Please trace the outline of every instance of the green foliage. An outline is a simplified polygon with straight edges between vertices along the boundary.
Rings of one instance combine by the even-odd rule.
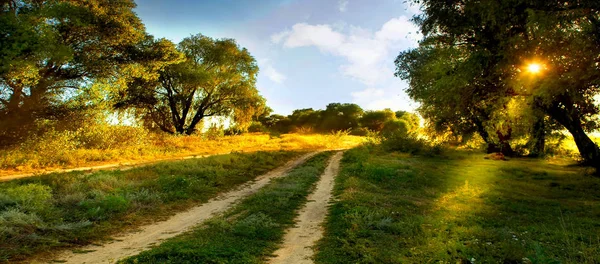
[[[502,1],[468,1],[457,3],[424,0],[415,2],[421,5],[425,13],[415,19],[425,37],[418,48],[403,52],[396,58],[397,76],[410,82],[407,92],[410,97],[421,103],[420,112],[437,130],[467,136],[477,132],[489,146],[488,151],[501,151],[511,155],[510,140],[522,136],[523,126],[532,126],[531,147],[536,155],[543,149],[544,125],[544,114],[570,131],[576,141],[583,160],[594,167],[600,166],[600,148],[584,133],[597,126],[599,109],[593,98],[598,93],[599,63],[597,55],[600,51],[600,10],[598,1],[560,2],[514,0]],[[533,62],[543,65],[541,73],[536,74],[526,71],[526,65]],[[509,111],[513,102],[519,102],[518,110],[528,114],[520,115]]]
[[[361,126],[375,132],[381,132],[383,129],[386,122],[396,119],[395,113],[389,109],[386,109],[381,111],[366,111],[364,115],[361,117],[360,122]]]
[[[359,128],[359,121],[362,116],[364,112],[362,108],[355,104],[345,103],[347,104],[332,103],[327,105],[326,109],[322,112],[321,117],[320,123],[318,127],[320,131],[324,131],[328,132],[333,131],[343,131],[348,130],[355,129]]]
[[[16,208],[24,212],[40,213],[44,213],[48,211],[52,205],[53,201],[50,187],[44,185],[36,184],[27,184],[6,190],[5,195],[4,208],[7,208],[7,200],[12,202]]]
[[[291,152],[257,152],[249,154],[232,154],[175,162],[169,162],[123,171],[103,171],[91,173],[85,172],[46,175],[22,180],[0,183],[0,261],[18,261],[35,254],[40,254],[64,247],[89,243],[106,238],[115,232],[155,219],[169,215],[173,213],[207,201],[221,192],[229,190],[277,167],[298,154]]]
[[[600,261],[599,227],[597,223],[599,214],[600,179],[588,175],[585,168],[530,159],[512,159],[508,161],[484,160],[481,154],[460,151],[448,154],[443,158],[420,157],[394,152],[388,152],[376,147],[364,146],[346,151],[334,189],[336,201],[331,207],[325,228],[325,237],[317,244],[315,263],[577,263],[596,263]]]
[[[414,133],[408,133],[404,130],[397,130],[397,131],[389,133],[384,134],[381,144],[382,148],[388,151],[396,151],[405,153],[409,153],[415,155],[438,156],[443,153],[443,147],[439,144],[434,144],[423,138]]]
[[[132,0],[114,1],[105,0],[83,1],[27,1],[2,1],[0,9],[1,46],[0,75],[0,127],[2,127],[0,143],[7,144],[27,133],[36,120],[53,119],[61,119],[65,114],[74,111],[66,106],[65,98],[69,98],[88,82],[96,78],[118,77],[121,71],[139,67],[138,61],[130,56],[129,49],[144,38],[144,27],[141,21],[133,11],[135,4]]]
[[[152,249],[135,256],[125,259],[120,263],[262,263],[264,259],[275,251],[282,239],[286,229],[293,226],[297,210],[306,202],[306,198],[324,170],[331,153],[321,153],[291,171],[287,176],[273,180],[266,186],[256,193],[246,198],[239,204],[222,215],[208,220],[205,225],[198,227],[191,232],[171,239]]]
[[[234,39],[215,39],[199,34],[184,39],[177,45],[177,51],[185,56],[185,60],[181,62],[172,64],[158,70],[159,76],[157,80],[146,80],[138,78],[128,84],[127,90],[122,91],[120,102],[116,106],[123,108],[134,107],[140,110],[144,118],[165,132],[190,135],[196,131],[196,126],[207,117],[214,116],[231,117],[244,131],[254,117],[262,113],[265,107],[265,100],[259,94],[255,86],[258,67],[255,60],[245,48],[240,48]]]

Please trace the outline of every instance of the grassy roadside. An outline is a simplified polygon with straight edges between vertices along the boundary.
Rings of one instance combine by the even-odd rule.
[[[358,145],[365,141],[365,137],[351,136],[343,133],[306,135],[300,134],[286,134],[278,136],[257,133],[211,138],[207,138],[202,135],[180,136],[161,134],[144,133],[133,128],[127,128],[133,130],[117,132],[104,131],[93,135],[116,134],[112,137],[90,138],[79,138],[60,133],[48,133],[44,138],[33,138],[20,145],[7,149],[0,149],[0,177],[10,175],[37,172],[62,168],[72,168],[84,166],[92,166],[123,162],[144,162],[166,158],[181,157],[189,155],[209,155],[239,152],[274,151],[284,150],[291,151],[303,151],[325,149],[350,148]]]
[[[306,202],[306,198],[323,172],[332,153],[326,152],[317,155],[292,171],[285,177],[275,179],[258,192],[247,198],[223,215],[212,218],[204,225],[193,231],[167,241],[155,248],[124,260],[121,263],[260,263],[276,250],[283,237],[285,230],[293,225],[297,210]]]
[[[382,152],[378,147],[365,147],[348,150],[344,157],[340,174],[336,180],[335,194],[337,199],[327,220],[325,237],[318,243],[315,263],[600,263],[600,178],[589,176],[584,168],[553,164],[543,160],[517,159],[506,161],[485,160],[481,154],[465,152],[453,152],[444,157],[417,157],[406,154]]]
[[[300,153],[294,152],[281,151],[277,152],[238,153],[176,162],[165,162],[150,166],[124,171],[101,171],[93,173],[77,172],[65,174],[54,174],[3,183],[0,183],[0,261],[21,260],[34,254],[43,254],[62,247],[85,244],[104,238],[117,231],[150,222],[208,200],[221,192],[226,191],[284,164]]]

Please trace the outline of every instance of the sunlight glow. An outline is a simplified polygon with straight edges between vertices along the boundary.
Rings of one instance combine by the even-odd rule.
[[[542,66],[538,63],[531,63],[527,66],[527,70],[531,73],[533,74],[537,74],[541,72],[542,68]]]

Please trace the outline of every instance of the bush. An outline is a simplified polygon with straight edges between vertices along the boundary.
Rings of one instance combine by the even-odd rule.
[[[147,142],[149,134],[145,128],[116,125],[97,124],[94,125],[82,127],[77,130],[74,138],[82,147],[90,149],[101,149],[103,150],[117,147],[132,146],[138,146],[143,145]]]
[[[2,198],[0,198],[0,202],[5,205],[0,204],[0,207],[10,207],[7,205],[13,204],[22,211],[32,213],[46,212],[52,205],[52,195],[50,187],[38,184],[29,184],[7,189]]]
[[[262,123],[254,122],[248,128],[248,132],[253,133],[260,132],[265,133],[269,131]]]
[[[367,128],[359,127],[361,128],[355,128],[350,131],[349,134],[355,136],[368,136],[370,132]]]
[[[218,138],[222,137],[226,134],[222,125],[211,124],[211,125],[203,134],[204,138],[208,139],[209,140],[214,140]]]
[[[407,122],[403,120],[389,120],[384,123],[381,133],[384,137],[387,137],[394,136],[394,134],[403,135],[408,135],[409,131],[409,126]]]
[[[419,138],[417,134],[413,133],[405,133],[402,131],[398,131],[398,132],[390,134],[382,138],[382,147],[387,151],[396,151],[413,154],[419,154],[429,156],[434,156],[442,154],[444,148],[439,144],[432,144],[423,138]]]
[[[86,217],[91,220],[104,220],[110,218],[112,215],[124,212],[129,208],[129,201],[123,197],[114,195],[109,195],[97,200],[90,200],[82,202],[81,205],[86,211]]]

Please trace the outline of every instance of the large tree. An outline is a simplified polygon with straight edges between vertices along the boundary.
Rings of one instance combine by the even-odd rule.
[[[240,126],[248,125],[254,116],[261,113],[265,106],[265,101],[259,94],[255,85],[258,68],[255,60],[245,48],[240,48],[233,39],[214,39],[200,34],[183,39],[176,48],[186,58],[181,62],[170,65],[159,71],[158,80],[136,79],[130,83],[117,106],[124,107],[133,106],[143,111],[144,116],[150,120],[162,130],[169,133],[190,134],[195,132],[199,123],[205,118],[213,116],[230,117]]]
[[[19,129],[27,129],[28,125],[38,118],[46,118],[56,116],[67,98],[71,96],[95,78],[108,78],[124,66],[132,63],[127,50],[144,38],[144,26],[133,10],[135,3],[131,0],[91,0],[87,1],[65,0],[42,1],[26,0],[9,0],[0,2],[0,126],[10,133],[17,133]]]
[[[430,89],[435,86],[444,87],[440,80],[458,79],[467,83],[463,86],[477,86],[473,90],[477,100],[484,104],[483,110],[492,116],[501,116],[495,113],[503,111],[512,97],[527,97],[531,108],[539,109],[566,128],[573,136],[583,158],[587,163],[600,166],[600,150],[584,132],[594,127],[598,107],[592,99],[598,92],[600,49],[599,19],[600,1],[528,1],[522,0],[488,1],[445,1],[423,0],[417,2],[421,4],[425,14],[415,18],[425,36],[418,50],[404,53],[398,58],[399,76],[411,79],[411,88],[419,90],[424,87]],[[433,58],[419,55],[442,50],[459,50],[459,59],[448,70],[440,72],[437,78],[429,78],[432,82],[416,86],[412,81],[416,77],[409,70],[416,63],[426,64]],[[546,72],[523,85],[525,76],[522,70],[525,63],[536,60],[546,64]],[[461,88],[451,87],[449,83],[446,97],[452,97],[454,92],[460,93],[459,101],[476,102]],[[468,120],[472,108],[457,107],[463,120]],[[422,97],[425,104],[438,99]],[[490,118],[486,123],[497,124],[497,120]],[[508,130],[503,135],[510,134]]]

